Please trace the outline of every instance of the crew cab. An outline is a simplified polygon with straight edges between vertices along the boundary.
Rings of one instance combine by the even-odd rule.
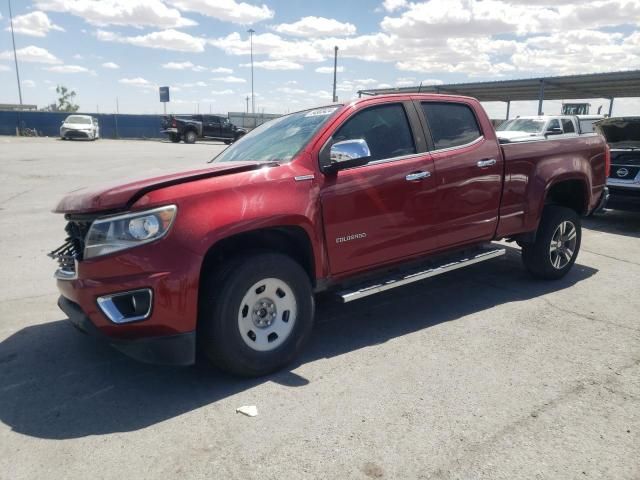
[[[610,194],[606,207],[617,209],[627,209],[636,210],[640,209],[640,117],[617,117],[602,120],[596,124],[596,130],[605,136],[611,150],[611,166],[610,173],[607,183]]]
[[[547,115],[545,116],[521,116],[514,119],[508,120],[501,124],[496,130],[499,139],[512,142],[519,141],[541,140],[552,136],[559,138],[578,135],[580,128],[576,117],[568,115],[555,116]]]
[[[237,140],[247,133],[246,129],[240,128],[231,123],[226,117],[215,115],[204,115],[178,116],[169,115],[163,118],[162,125],[162,133],[167,134],[172,142],[177,143],[181,140],[189,144],[195,143],[198,138],[210,139],[223,141],[224,143],[229,144]]]
[[[54,211],[67,217],[67,242],[50,254],[60,263],[55,274],[60,292],[59,305],[76,327],[101,337],[124,352],[142,361],[183,365],[195,362],[196,349],[222,369],[245,376],[263,375],[283,367],[299,353],[312,331],[315,293],[326,292],[348,302],[504,255],[505,247],[492,241],[506,239],[521,245],[523,264],[535,278],[558,279],[570,272],[581,245],[581,217],[596,209],[604,196],[608,165],[608,149],[602,136],[595,134],[563,139],[499,144],[490,120],[478,101],[468,97],[425,94],[376,96],[290,114],[261,125],[215,157],[207,168],[74,191],[61,200]]]

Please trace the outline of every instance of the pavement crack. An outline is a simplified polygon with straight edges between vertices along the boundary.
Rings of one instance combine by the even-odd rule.
[[[591,254],[604,257],[621,262],[638,266],[640,266],[640,263],[628,260],[605,254],[598,252],[597,252],[582,248],[582,250]]]

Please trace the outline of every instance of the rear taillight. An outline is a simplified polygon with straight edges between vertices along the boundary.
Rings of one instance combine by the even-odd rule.
[[[606,177],[609,177],[610,173],[611,165],[611,153],[609,145],[605,145],[605,167]]]
[[[177,123],[175,118],[173,119],[172,120],[171,126],[175,128],[177,127]]]

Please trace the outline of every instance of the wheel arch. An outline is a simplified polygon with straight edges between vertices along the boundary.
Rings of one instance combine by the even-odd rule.
[[[564,206],[573,210],[579,215],[587,215],[589,206],[589,187],[586,178],[579,176],[567,176],[569,177],[560,178],[549,184],[546,189],[544,200],[542,208],[547,205],[555,205]]]

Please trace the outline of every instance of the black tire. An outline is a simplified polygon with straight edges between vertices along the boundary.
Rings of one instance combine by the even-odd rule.
[[[196,142],[197,136],[196,132],[193,130],[188,130],[188,131],[184,133],[184,142],[188,144],[193,144]]]
[[[176,133],[171,133],[169,136],[169,138],[172,143],[179,143],[180,141],[180,135]]]
[[[522,245],[522,260],[528,271],[536,278],[554,280],[564,277],[570,270],[575,262],[579,252],[581,241],[581,223],[580,218],[574,210],[562,206],[549,205],[544,208],[541,220],[538,229],[535,242]],[[561,232],[557,231],[563,223],[568,233],[564,236],[553,237]],[[571,235],[570,226],[575,229],[575,242],[568,240],[562,241]],[[556,252],[551,252],[552,244],[555,244]]]
[[[232,143],[232,140],[224,140],[224,144],[229,145]]]
[[[202,282],[202,286],[198,327],[199,350],[219,368],[239,376],[254,377],[269,374],[290,363],[299,353],[310,336],[314,317],[314,300],[310,280],[303,268],[288,256],[275,253],[257,253],[229,261]],[[274,312],[273,326],[277,327],[276,322],[288,322],[279,324],[291,330],[280,340],[279,345],[268,351],[259,351],[248,345],[256,340],[256,333],[250,331],[245,335],[241,330],[242,315],[248,323],[255,322],[252,316],[261,315],[250,310],[258,304],[244,305],[246,296],[253,295],[253,286],[273,278],[285,285],[295,300],[294,322],[291,326],[288,311]],[[251,327],[263,338],[271,339],[270,327]],[[254,293],[270,298],[269,292],[258,288]],[[275,294],[282,293],[282,299],[285,294],[278,289]]]

